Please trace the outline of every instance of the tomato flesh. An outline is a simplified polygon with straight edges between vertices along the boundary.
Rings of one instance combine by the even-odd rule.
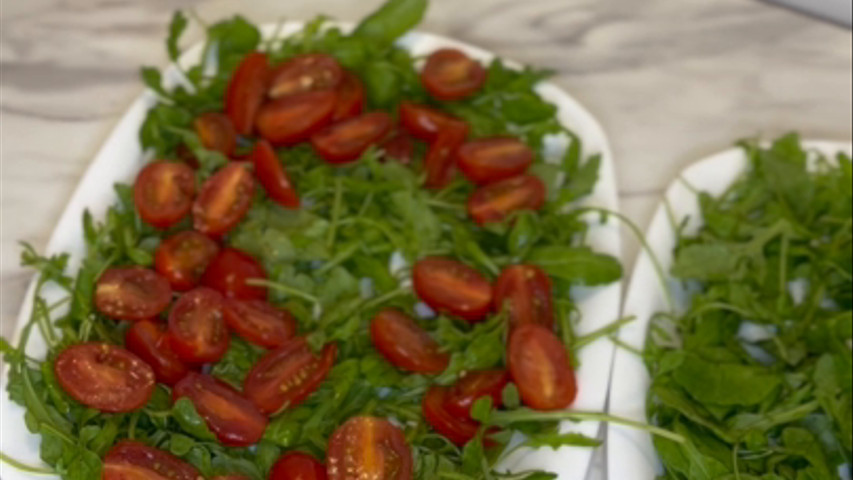
[[[107,453],[104,459],[103,470],[101,480],[199,480],[203,478],[199,472],[192,465],[169,453],[146,445],[140,442],[129,440],[122,440],[113,446]]]
[[[155,317],[166,310],[171,300],[172,292],[168,281],[153,271],[142,267],[114,267],[106,270],[99,278],[95,286],[94,301],[95,308],[104,315],[115,319],[133,321],[143,320]]]
[[[295,57],[285,62],[273,70],[268,96],[275,99],[312,91],[334,89],[338,87],[344,76],[344,70],[335,58],[326,54],[308,54]]]
[[[267,426],[268,420],[251,402],[230,386],[208,375],[204,375],[192,372],[173,388],[173,401],[186,396],[192,402],[197,411],[220,442],[227,446],[238,447],[243,447],[255,444],[261,439]]]
[[[266,300],[268,291],[263,287],[252,286],[247,284],[247,280],[256,279],[264,280],[268,277],[262,265],[249,255],[239,250],[232,248],[224,248],[211,262],[201,279],[202,284],[219,292],[227,298],[232,298],[250,300]]]
[[[546,188],[544,184],[538,177],[531,175],[522,175],[482,187],[475,191],[469,199],[467,207],[469,214],[474,221],[481,225],[501,222],[512,213],[522,210],[540,210],[546,201]]]
[[[416,373],[435,374],[443,372],[449,366],[450,358],[448,354],[441,352],[439,344],[424,330],[408,316],[397,310],[387,309],[380,312],[373,320],[371,326],[371,336],[374,346],[390,363],[403,370]]]
[[[135,354],[150,366],[154,372],[157,380],[168,385],[173,385],[182,379],[189,371],[188,367],[183,363],[171,347],[164,328],[151,321],[141,321],[133,324],[126,334],[125,343],[128,350]]]
[[[201,233],[214,237],[220,237],[237,225],[244,217],[252,205],[255,185],[251,172],[241,164],[233,163],[224,167],[207,180],[204,184],[192,207],[194,228]]]
[[[138,175],[134,185],[134,203],[141,218],[147,223],[157,228],[163,229],[168,228],[182,220],[190,212],[195,192],[195,176],[193,170],[184,163],[156,162],[148,165]]]
[[[296,209],[300,207],[300,199],[284,167],[281,163],[271,144],[264,140],[260,140],[254,147],[251,156],[256,176],[266,191],[269,197],[285,208]]]
[[[464,319],[473,323],[482,320],[491,310],[493,294],[491,284],[482,274],[467,265],[451,259],[440,257],[428,257],[417,262],[413,271],[413,278],[414,288],[419,298],[436,311],[450,314]]]
[[[523,174],[533,163],[535,156],[534,152],[526,145],[517,139],[509,137],[497,137],[472,141],[461,146],[457,152],[457,164],[465,176],[475,184],[484,185],[514,177]]]
[[[271,471],[269,480],[326,480],[327,476],[326,472],[326,468],[320,461],[309,455],[299,452],[292,452],[284,455],[275,463]]]
[[[390,115],[380,112],[374,112],[340,122],[312,136],[311,142],[318,154],[330,163],[344,163],[356,160],[371,146],[378,143],[390,133],[393,127],[393,120]]]
[[[103,412],[120,413],[136,410],[144,406],[152,395],[155,385],[155,375],[151,367],[134,354],[120,347],[103,343],[87,343],[74,345],[62,351],[58,356],[54,364],[54,372],[61,387],[73,398],[82,404]]]
[[[365,107],[365,100],[366,96],[363,84],[359,78],[354,74],[346,71],[342,80],[337,89],[337,102],[333,113],[332,120],[337,122],[360,115],[363,111]]]
[[[415,154],[415,144],[413,138],[406,132],[401,130],[395,133],[387,140],[383,143],[381,148],[384,152],[386,158],[394,160],[402,164],[407,165],[412,162]]]
[[[260,136],[277,146],[289,146],[308,140],[316,132],[320,130],[330,122],[336,106],[337,97],[334,91],[323,90],[303,93],[288,96],[263,105],[258,113],[256,120],[256,126]]]
[[[224,315],[226,323],[232,331],[250,342],[266,348],[277,348],[282,346],[296,335],[296,322],[292,315],[285,310],[276,308],[264,301],[258,300],[246,300],[226,299],[224,309]]]
[[[231,78],[226,92],[225,111],[238,133],[242,135],[251,135],[256,115],[263,102],[269,79],[269,64],[267,56],[263,53],[255,52],[246,56],[236,70]]]
[[[387,480],[412,480],[414,472],[414,464],[411,450],[402,431],[385,419],[373,417],[354,417],[337,429],[330,439],[327,457],[327,472],[329,480],[362,480],[366,479]]]
[[[171,347],[182,361],[192,364],[200,364],[216,362],[222,358],[227,350],[230,340],[230,336],[223,318],[223,297],[215,291],[208,288],[200,287],[182,295],[170,312],[168,323],[168,335]]]
[[[201,277],[209,264],[219,251],[219,246],[215,241],[204,235],[195,231],[184,231],[165,239],[156,250],[154,262],[156,272],[166,278],[173,289],[179,291],[186,291],[198,285]]]
[[[445,101],[452,101],[464,99],[480,90],[487,80],[487,72],[484,67],[461,51],[456,49],[443,49],[435,52],[429,56],[421,75],[421,80],[424,86],[433,97]]]
[[[552,293],[552,283],[546,272],[534,265],[514,265],[504,269],[497,281],[495,287],[495,303],[498,310],[507,309],[512,327],[528,324],[538,324],[550,329],[554,327],[555,320]]]
[[[424,168],[426,172],[426,177],[425,185],[427,188],[438,189],[445,187],[451,182],[455,170],[454,165],[455,156],[458,149],[464,142],[468,134],[468,126],[464,124],[458,124],[457,126],[443,130],[439,134],[435,142],[431,145],[427,154],[424,160]]]
[[[210,112],[201,115],[194,120],[194,128],[203,146],[207,149],[217,151],[229,157],[237,147],[237,132],[230,118],[225,114],[218,112]]]
[[[518,388],[524,404],[536,410],[547,411],[566,409],[573,403],[577,395],[576,377],[571,365],[565,345],[551,330],[540,325],[527,324],[518,327],[511,334],[508,351],[508,362],[511,375]]]
[[[509,376],[507,372],[502,370],[489,370],[469,373],[457,381],[450,389],[444,404],[447,411],[453,415],[462,418],[469,418],[474,403],[481,398],[490,397],[495,407],[503,406],[503,391],[509,382]]]
[[[429,107],[408,102],[402,102],[400,106],[400,120],[404,128],[413,136],[423,141],[432,142],[438,138],[439,133],[445,130],[462,129],[465,123],[441,111]]]
[[[433,385],[424,397],[422,407],[424,417],[434,430],[458,446],[463,446],[475,437],[480,425],[466,416],[458,417],[449,412],[446,407],[449,390],[445,387]]]

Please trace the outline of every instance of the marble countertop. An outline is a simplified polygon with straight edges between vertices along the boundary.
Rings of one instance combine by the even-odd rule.
[[[502,56],[557,71],[556,81],[586,105],[603,124],[614,149],[623,212],[644,229],[664,188],[683,167],[706,155],[728,147],[738,138],[757,135],[773,136],[795,129],[812,138],[848,140],[853,136],[853,50],[850,31],[753,0],[524,0],[434,0],[423,30],[443,34],[493,50]],[[9,336],[31,272],[18,267],[19,240],[43,248],[76,183],[126,107],[143,90],[138,78],[139,65],[166,65],[163,43],[167,22],[175,8],[193,8],[204,19],[213,20],[239,12],[256,22],[310,18],[323,11],[343,20],[358,20],[382,0],[260,0],[237,2],[222,0],[2,0],[0,23],[0,288],[0,332]],[[624,260],[631,267],[638,245],[626,230]]]

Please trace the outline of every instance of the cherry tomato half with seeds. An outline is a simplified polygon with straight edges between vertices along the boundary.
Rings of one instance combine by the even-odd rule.
[[[264,280],[268,277],[262,265],[249,255],[239,250],[232,248],[225,248],[212,260],[204,274],[201,281],[203,285],[212,288],[228,298],[232,298],[248,300],[267,300],[267,290],[262,287],[258,287],[247,284],[247,280],[256,279]]]
[[[80,403],[103,412],[120,413],[136,410],[144,406],[152,395],[155,385],[155,375],[150,366],[135,355],[123,348],[103,343],[88,343],[74,345],[64,350],[58,355],[54,364],[54,373],[63,390]]]
[[[448,412],[456,417],[465,418],[470,418],[471,409],[476,401],[484,397],[491,397],[495,407],[503,406],[503,391],[509,382],[509,374],[502,370],[484,371],[470,372],[456,382],[449,390],[445,402],[445,407]]]
[[[472,59],[460,50],[452,49],[441,49],[430,55],[421,74],[421,80],[424,86],[433,97],[445,101],[452,101],[464,99],[480,90],[487,80],[487,71],[480,63]]]
[[[293,58],[274,68],[272,72],[268,96],[273,99],[277,99],[296,94],[313,91],[334,89],[338,87],[344,76],[344,70],[338,61],[332,56],[325,54],[305,54]]]
[[[443,372],[449,366],[450,356],[442,352],[438,343],[410,317],[395,309],[387,309],[380,312],[373,320],[371,326],[371,336],[374,346],[390,363],[403,370],[416,373],[431,374],[437,374]]]
[[[309,455],[299,452],[292,452],[284,455],[276,462],[272,468],[269,479],[272,480],[327,480],[326,467],[320,461]]]
[[[182,361],[192,364],[216,363],[223,357],[229,346],[230,336],[223,317],[223,298],[219,293],[208,288],[200,287],[182,295],[173,307],[170,313],[168,323],[168,336],[171,347]]]
[[[504,269],[497,281],[495,287],[495,303],[497,311],[507,307],[511,327],[515,327],[526,324],[537,324],[553,330],[555,320],[552,293],[552,283],[546,272],[534,265],[514,265]]]
[[[278,349],[269,353],[256,363],[245,379],[243,392],[262,412],[271,415],[283,410],[296,407],[319,388],[333,366],[337,352],[337,347],[331,344],[324,347],[320,357],[314,354],[303,338],[294,338]]]
[[[354,74],[346,71],[342,80],[337,89],[337,101],[332,118],[333,122],[337,122],[360,115],[365,108],[366,98],[365,90],[362,81]]]
[[[296,209],[300,207],[300,199],[285,169],[270,143],[265,140],[257,142],[252,152],[251,157],[257,178],[266,191],[269,197],[285,208]]]
[[[390,115],[382,112],[373,112],[340,122],[325,129],[312,136],[311,142],[318,154],[328,162],[336,164],[350,162],[358,159],[371,146],[378,143],[389,135],[392,129],[394,122]]]
[[[254,52],[245,57],[234,73],[227,88],[225,103],[225,111],[238,133],[242,135],[251,135],[257,113],[263,103],[269,80],[270,75],[268,58],[264,53]]]
[[[182,220],[190,211],[195,193],[195,175],[192,169],[184,163],[162,162],[157,162],[147,165],[138,175],[134,185],[134,203],[141,218],[147,223],[157,228],[162,229],[168,228]]]
[[[327,457],[327,472],[329,480],[357,480],[370,479],[393,480],[412,480],[414,472],[414,464],[411,450],[401,430],[385,419],[373,417],[354,417],[337,429],[330,439]]]
[[[101,480],[202,480],[202,476],[192,465],[165,451],[150,447],[140,442],[129,440],[122,440],[114,445],[107,453],[104,460]]]
[[[238,224],[244,217],[252,205],[254,194],[255,182],[250,171],[241,164],[233,163],[222,168],[207,180],[204,184],[192,207],[194,228],[203,234],[215,237],[219,237],[225,234]]]
[[[95,286],[94,301],[95,308],[101,313],[109,317],[120,320],[135,321],[147,319],[155,317],[167,309],[171,300],[172,292],[168,281],[153,271],[142,267],[114,267],[106,270],[99,278]]]
[[[295,336],[297,327],[295,319],[288,311],[274,307],[265,301],[257,300],[246,300],[226,299],[224,309],[225,320],[230,329],[243,338],[252,343],[267,348],[277,348],[284,345]]]
[[[480,425],[466,416],[458,417],[449,412],[446,407],[449,392],[446,387],[438,386],[432,386],[423,399],[422,408],[424,417],[434,430],[458,446],[463,446],[476,436]]]
[[[450,314],[465,319],[472,323],[482,320],[491,310],[493,295],[492,287],[490,283],[481,273],[462,263],[451,259],[440,257],[428,257],[416,262],[413,271],[413,284],[417,296],[434,310]]]
[[[263,105],[258,113],[256,120],[256,126],[260,136],[277,146],[290,146],[310,139],[312,135],[327,125],[331,120],[336,106],[337,96],[334,91],[325,90],[308,92],[285,97]]]
[[[267,417],[257,410],[253,404],[229,385],[210,376],[192,372],[173,388],[173,402],[185,396],[192,402],[197,411],[220,442],[227,446],[236,447],[244,447],[257,443],[263,435],[268,423]]]
[[[523,403],[532,409],[546,411],[566,409],[573,403],[577,395],[576,377],[563,342],[549,329],[537,324],[527,324],[518,327],[511,333],[508,350],[508,365],[512,377],[519,390]]]
[[[178,233],[166,239],[160,244],[155,253],[154,264],[157,273],[166,278],[173,289],[179,291],[186,291],[198,285],[201,277],[209,264],[219,251],[219,246],[215,241],[200,233],[191,230]]]
[[[426,175],[425,187],[435,189],[445,188],[452,180],[455,169],[455,157],[460,146],[464,143],[468,133],[468,126],[463,123],[441,131],[435,141],[430,147],[424,160],[424,167]]]
[[[202,144],[206,149],[217,151],[229,157],[234,151],[237,145],[237,132],[230,118],[226,115],[219,112],[210,112],[201,115],[194,120],[194,128]]]
[[[534,152],[520,140],[509,137],[492,138],[476,140],[462,145],[457,152],[457,165],[463,173],[469,180],[478,185],[485,185],[517,176],[523,174],[533,163],[535,156]]]
[[[133,324],[127,332],[125,338],[125,344],[128,350],[135,354],[152,368],[158,381],[168,385],[173,385],[179,381],[190,371],[172,349],[164,328],[151,321],[141,321]]]
[[[431,142],[435,141],[441,131],[451,129],[461,129],[465,126],[464,122],[436,109],[429,107],[408,102],[402,102],[400,108],[400,120],[404,128],[414,137],[424,141]]]
[[[521,210],[540,210],[546,201],[546,188],[544,184],[538,177],[531,175],[522,175],[485,186],[476,190],[469,199],[467,207],[469,214],[474,221],[481,225],[501,222],[512,213]]]
[[[385,157],[405,165],[409,164],[413,161],[415,153],[415,145],[413,137],[404,131],[400,130],[395,133],[387,140],[382,144],[381,148],[384,152]]]

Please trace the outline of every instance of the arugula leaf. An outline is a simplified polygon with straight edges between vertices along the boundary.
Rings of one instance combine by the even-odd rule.
[[[595,253],[589,247],[567,247],[554,245],[536,248],[531,251],[526,260],[541,267],[551,276],[574,283],[590,286],[601,285],[611,283],[622,277],[622,268],[618,261],[609,255]]]
[[[389,45],[395,41],[404,34],[420,23],[426,11],[428,4],[427,0],[389,0],[382,7],[362,21],[355,31],[355,35],[377,43],[381,45]]]

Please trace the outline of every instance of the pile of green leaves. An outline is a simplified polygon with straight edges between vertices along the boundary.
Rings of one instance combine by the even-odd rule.
[[[698,234],[680,236],[673,272],[695,291],[683,316],[660,315],[649,339],[646,357],[653,379],[648,415],[651,421],[686,437],[682,445],[659,437],[655,444],[666,466],[665,479],[714,480],[824,480],[839,478],[839,466],[848,470],[853,454],[853,362],[851,358],[853,271],[853,178],[850,158],[840,154],[837,159],[817,158],[803,147],[797,135],[788,135],[766,149],[751,141],[742,144],[749,159],[749,171],[717,199],[701,193],[700,200],[704,226]]]

